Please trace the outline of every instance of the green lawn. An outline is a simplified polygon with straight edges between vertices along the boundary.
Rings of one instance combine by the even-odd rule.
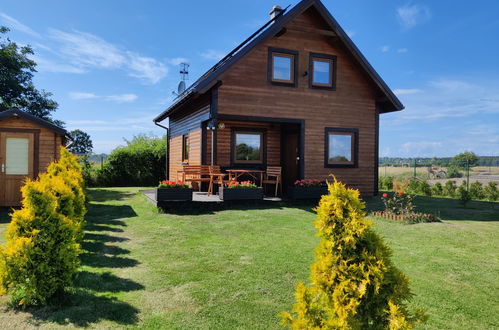
[[[315,247],[318,241],[312,223],[314,216],[309,205],[293,206],[283,203],[270,206],[237,207],[223,211],[207,211],[203,214],[188,214],[192,210],[184,210],[183,214],[158,214],[134,188],[92,189],[82,261],[83,266],[76,280],[76,288],[62,308],[51,307],[20,312],[7,311],[1,314],[2,327],[15,328],[42,326],[50,328],[67,326],[167,328],[189,329],[193,328],[256,329],[279,328],[277,313],[291,308],[296,281],[307,281]],[[418,197],[417,204],[425,211],[438,212],[445,221],[441,223],[406,225],[374,218],[376,230],[384,236],[394,251],[394,261],[411,279],[415,297],[411,305],[425,308],[431,317],[425,329],[491,329],[499,326],[499,242],[499,203],[471,202],[467,209],[462,209],[455,200]],[[4,231],[7,221],[6,211],[0,211],[0,231]],[[380,208],[379,199],[369,201],[370,209]]]

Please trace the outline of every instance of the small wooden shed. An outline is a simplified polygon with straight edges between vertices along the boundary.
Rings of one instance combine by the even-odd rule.
[[[59,158],[59,147],[65,144],[67,139],[67,131],[60,127],[18,109],[15,108],[7,111],[0,112],[0,206],[19,206],[21,203],[21,196],[20,189],[26,177],[32,178],[36,178],[40,172],[45,171],[50,162]]]

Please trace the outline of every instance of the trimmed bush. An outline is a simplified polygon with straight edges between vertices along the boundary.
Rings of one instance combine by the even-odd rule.
[[[472,199],[476,200],[480,200],[485,198],[485,192],[483,188],[483,184],[481,182],[477,181],[476,181],[472,183],[471,183],[469,188],[469,192]]]
[[[96,180],[95,184],[98,186],[156,186],[158,182],[165,178],[166,150],[166,139],[141,135],[133,138],[133,141],[127,141],[127,146],[115,148],[104,163],[102,169],[97,170]]]
[[[472,199],[470,194],[468,190],[467,189],[467,185],[465,181],[463,181],[461,185],[458,187],[457,192],[457,196],[459,199],[460,204],[464,207],[466,207],[468,203]]]
[[[81,173],[74,163],[75,159],[66,149],[61,149],[61,157],[59,162],[53,163],[49,166],[48,173],[40,175],[38,180],[28,180],[21,189],[23,208],[12,213],[12,219],[6,234],[7,242],[5,247],[0,247],[0,294],[11,294],[11,305],[23,307],[46,304],[50,298],[62,292],[71,284],[73,276],[79,266],[80,242],[83,236],[83,229],[85,209],[85,197],[82,186]]]
[[[448,180],[450,181],[446,181],[443,188],[443,195],[446,196],[452,197],[456,197],[456,193],[457,187],[456,182],[452,180]]]
[[[306,285],[300,282],[296,288],[296,302],[291,313],[281,313],[282,323],[296,329],[363,329],[368,328],[405,329],[412,328],[415,322],[425,320],[424,314],[419,310],[414,314],[408,310],[406,303],[412,295],[408,283],[408,278],[393,265],[390,258],[391,252],[382,239],[371,229],[372,223],[365,219],[364,204],[359,200],[359,191],[346,188],[342,183],[336,181],[329,185],[329,195],[324,195],[317,208],[317,218],[315,225],[321,240],[316,250],[315,262],[312,266],[311,285]]]
[[[439,182],[436,183],[436,184],[431,187],[433,196],[434,195],[441,196],[443,195],[443,187],[441,183]]]
[[[447,171],[447,177],[450,178],[461,178],[463,175],[459,169],[460,168],[454,167],[449,167]]]
[[[499,191],[497,183],[490,181],[484,189],[484,192],[485,198],[491,201],[495,201],[499,200]]]

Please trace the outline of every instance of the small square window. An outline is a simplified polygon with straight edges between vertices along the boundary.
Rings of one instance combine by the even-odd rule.
[[[233,156],[233,163],[246,164],[264,164],[264,133],[261,131],[249,131],[237,130],[233,132],[232,138],[233,148],[232,152]]]
[[[357,167],[358,131],[357,129],[331,128],[326,128],[325,141],[325,167]]]
[[[336,71],[336,57],[332,55],[311,53],[310,56],[310,73],[309,84],[311,88],[335,89]]]
[[[271,48],[269,48],[268,71],[268,75],[269,81],[273,84],[287,86],[296,86],[296,81],[297,67],[298,63],[297,60],[298,53],[295,51]]]
[[[183,135],[182,138],[182,160],[184,163],[188,163],[189,161],[189,136],[187,135]]]

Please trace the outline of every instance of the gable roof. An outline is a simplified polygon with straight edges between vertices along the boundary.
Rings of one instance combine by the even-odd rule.
[[[32,115],[28,113],[17,108],[13,108],[6,111],[0,112],[0,121],[3,120],[13,118],[21,118],[34,123],[40,126],[50,130],[62,136],[67,136],[67,131],[59,126],[58,126],[40,118]]]
[[[353,57],[384,96],[379,102],[383,104],[379,112],[383,113],[402,110],[404,106],[359,50],[320,0],[303,0],[286,13],[286,9],[281,13],[266,23],[252,35],[223,58],[196,81],[177,98],[175,102],[154,119],[155,123],[163,120],[173,113],[182,108],[183,105],[194,99],[198,96],[205,93],[218,83],[218,78],[234,64],[256,46],[268,39],[276,35],[288,23],[293,19],[312,7],[314,7],[337,37],[345,46],[348,51]]]

